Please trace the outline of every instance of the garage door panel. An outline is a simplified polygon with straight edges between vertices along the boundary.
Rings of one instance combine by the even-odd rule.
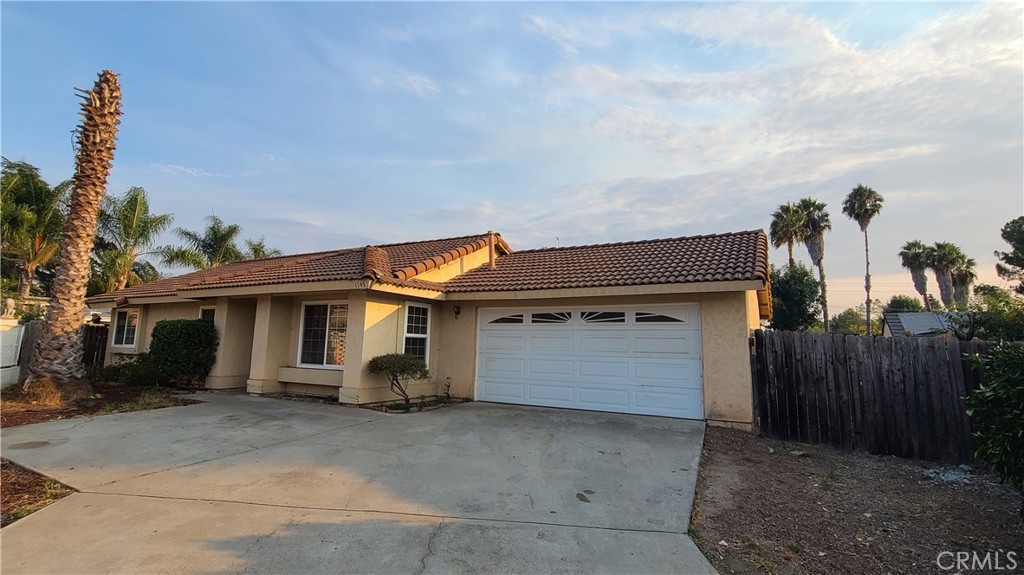
[[[522,334],[498,333],[483,333],[482,338],[483,351],[526,351],[526,337]]]
[[[630,393],[628,389],[621,389],[598,387],[594,387],[582,385],[578,387],[578,402],[582,407],[600,408],[607,410],[612,407],[614,411],[621,411],[625,412],[629,411],[629,397]]]
[[[580,359],[578,363],[578,372],[581,377],[590,378],[598,377],[620,379],[629,378],[629,361],[607,361],[588,359]]]
[[[496,374],[500,374],[518,376],[522,376],[526,374],[526,359],[515,357],[498,357],[485,357],[481,366],[482,372],[489,375]]]
[[[698,338],[686,336],[671,336],[659,335],[655,336],[643,335],[635,335],[633,342],[633,349],[639,353],[667,353],[677,355],[695,355],[699,351]]]
[[[488,397],[492,397],[499,401],[522,400],[526,398],[526,390],[527,386],[525,382],[507,382],[488,380],[482,380],[481,385],[484,394]]]
[[[581,334],[576,337],[579,344],[579,350],[585,352],[627,352],[629,348],[629,339],[626,334],[621,334],[598,336],[587,334]]]
[[[569,351],[573,351],[574,347],[574,340],[571,333],[566,333],[562,334],[554,334],[532,335],[528,336],[528,351],[544,352],[559,351],[557,352]]]
[[[624,306],[616,308],[528,308],[481,310],[478,337],[478,367],[477,398],[486,401],[690,418],[703,418],[699,317],[699,307],[695,304],[681,304],[673,306]],[[551,319],[548,323],[534,323],[536,317]]]
[[[534,358],[527,361],[528,368],[527,375],[551,376],[549,375],[570,376],[573,374],[573,361],[569,359],[540,359]]]
[[[555,403],[568,406],[574,403],[574,393],[575,389],[572,385],[535,382],[529,386],[529,398],[539,403],[546,405],[551,405]]]

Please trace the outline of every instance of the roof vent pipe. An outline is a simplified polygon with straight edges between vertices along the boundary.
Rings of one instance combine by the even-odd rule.
[[[488,237],[489,263],[490,269],[496,269],[496,261],[495,238],[495,233],[492,229],[487,232]]]

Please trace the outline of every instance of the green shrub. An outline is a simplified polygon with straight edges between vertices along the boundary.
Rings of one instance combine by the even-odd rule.
[[[176,385],[193,386],[202,386],[216,360],[216,352],[219,340],[214,324],[208,321],[198,320],[163,320],[155,324],[152,334],[149,352],[149,360],[163,379]]]
[[[998,475],[1003,483],[1008,483],[1024,494],[1024,346],[1003,343],[991,348],[984,356],[972,358],[982,371],[984,384],[968,397],[968,414],[971,418],[974,430],[975,448],[975,457],[989,469]]]
[[[383,375],[388,379],[392,391],[403,398],[406,405],[410,402],[406,386],[406,382],[411,379],[426,379],[429,375],[426,363],[419,357],[403,354],[394,353],[377,356],[371,359],[368,363],[366,368],[369,373],[375,375]]]
[[[90,373],[90,379],[93,383],[116,382],[131,386],[144,387],[166,385],[169,379],[158,371],[149,353],[141,353],[136,356],[117,363],[97,368]]]

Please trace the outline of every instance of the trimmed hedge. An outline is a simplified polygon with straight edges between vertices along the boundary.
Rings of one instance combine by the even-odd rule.
[[[157,373],[173,384],[191,386],[202,386],[216,360],[216,352],[219,342],[219,338],[213,323],[205,320],[164,320],[156,323],[152,333],[149,356]]]

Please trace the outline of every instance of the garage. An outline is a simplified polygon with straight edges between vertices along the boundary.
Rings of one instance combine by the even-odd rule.
[[[476,399],[482,401],[697,419],[704,419],[699,304],[670,305],[515,308],[482,308],[478,315]]]

